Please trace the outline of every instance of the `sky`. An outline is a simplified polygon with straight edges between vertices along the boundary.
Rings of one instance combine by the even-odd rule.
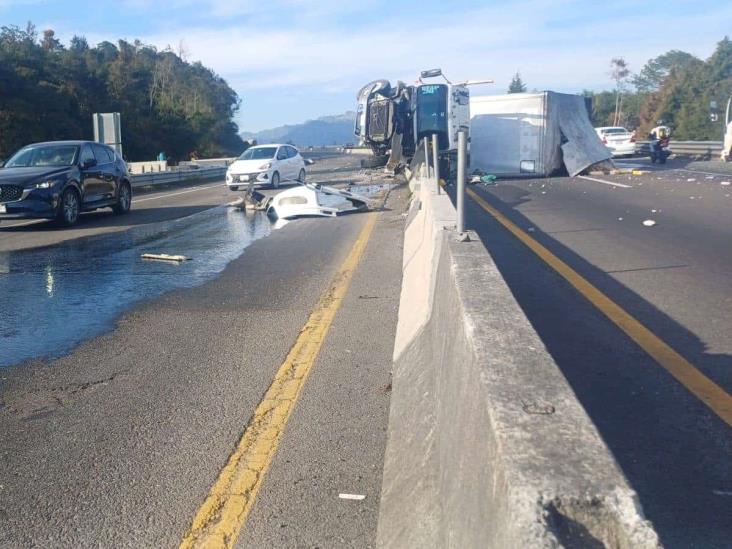
[[[504,93],[517,70],[530,89],[571,92],[611,89],[610,58],[624,57],[633,71],[639,71],[645,62],[671,49],[681,49],[706,59],[713,51],[717,41],[732,33],[732,1],[717,0],[645,2],[639,1],[520,0],[516,1],[417,0],[263,0],[126,0],[106,1],[0,0],[0,25],[23,25],[31,20],[40,31],[51,28],[65,44],[75,34],[85,36],[91,44],[119,39],[184,50],[189,61],[200,61],[226,79],[243,100],[236,121],[242,131],[255,131],[355,109],[355,95],[364,84],[376,79],[402,80],[411,84],[421,70],[438,67],[452,80],[495,79],[495,84],[472,88],[471,94]]]

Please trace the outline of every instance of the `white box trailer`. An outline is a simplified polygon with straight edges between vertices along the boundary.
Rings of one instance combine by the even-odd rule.
[[[612,154],[601,142],[590,122],[584,98],[580,96],[547,91],[540,93],[530,93],[484,96],[471,96],[470,101],[470,170],[478,170],[499,176],[547,176],[565,171],[573,176],[596,164],[604,168],[612,168]]]

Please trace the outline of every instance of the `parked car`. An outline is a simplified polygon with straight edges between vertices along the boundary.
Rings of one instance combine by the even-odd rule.
[[[278,188],[281,182],[292,181],[305,182],[306,175],[305,162],[296,148],[290,145],[282,144],[271,144],[269,145],[260,145],[249,148],[229,166],[226,175],[226,182],[230,190],[237,191],[240,187],[247,188],[251,182],[257,186],[268,185],[274,188]]]
[[[33,144],[22,148],[6,161],[0,170],[0,219],[43,218],[56,219],[64,226],[74,225],[78,220],[80,213],[110,206],[117,215],[129,213],[132,201],[132,188],[126,164],[114,150],[108,146],[94,142],[82,141],[58,141]]]
[[[633,133],[622,127],[600,127],[595,129],[599,137],[605,146],[611,150],[613,156],[628,156],[636,154],[636,141]]]

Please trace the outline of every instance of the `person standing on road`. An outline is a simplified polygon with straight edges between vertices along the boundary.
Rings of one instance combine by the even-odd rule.
[[[732,161],[732,120],[730,120],[727,125],[723,146],[722,155],[722,160],[727,162]]]

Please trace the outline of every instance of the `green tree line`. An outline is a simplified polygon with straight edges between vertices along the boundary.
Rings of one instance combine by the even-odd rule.
[[[616,115],[618,124],[637,131],[639,137],[644,138],[652,128],[661,123],[672,128],[673,138],[681,140],[721,140],[724,133],[724,109],[732,91],[732,41],[726,37],[718,43],[715,51],[709,59],[703,60],[683,51],[672,50],[650,61],[636,74],[629,72],[618,78],[616,90],[599,92],[585,91],[585,95],[592,98],[592,121],[595,126],[615,125]],[[712,102],[717,104],[718,119],[714,120],[710,115],[714,112]],[[614,73],[618,76],[617,63],[620,59],[613,59]]]
[[[163,150],[172,159],[186,159],[194,150],[202,157],[213,157],[240,153],[244,146],[233,119],[241,101],[225,80],[198,62],[190,63],[169,48],[163,51],[137,41],[131,43],[121,40],[115,44],[105,41],[92,48],[84,37],[74,36],[66,47],[47,29],[40,36],[30,22],[25,29],[9,26],[0,28],[0,158],[6,158],[21,146],[37,141],[93,138],[92,114],[96,112],[121,112],[123,152],[130,160],[150,160]]]

